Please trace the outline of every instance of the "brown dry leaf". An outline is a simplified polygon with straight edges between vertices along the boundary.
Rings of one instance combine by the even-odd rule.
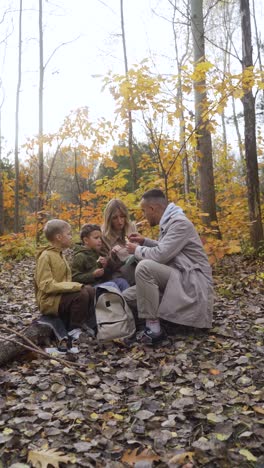
[[[52,449],[41,450],[37,451],[31,449],[28,454],[27,462],[31,462],[32,466],[38,468],[48,468],[48,464],[54,468],[59,468],[59,463],[74,463],[74,456],[63,455],[63,453],[51,448]]]
[[[124,454],[121,460],[123,463],[127,463],[130,466],[134,466],[137,462],[142,461],[159,461],[160,457],[147,449],[144,449],[142,452],[138,453],[139,449],[140,448],[136,448],[133,450],[127,450]]]
[[[216,369],[210,369],[209,372],[211,375],[218,375],[222,372],[220,370]]]
[[[193,458],[194,452],[185,452],[174,455],[168,462],[170,464],[174,464],[183,465],[189,462],[193,463]]]
[[[256,406],[253,406],[254,411],[261,414],[264,414],[264,408]]]

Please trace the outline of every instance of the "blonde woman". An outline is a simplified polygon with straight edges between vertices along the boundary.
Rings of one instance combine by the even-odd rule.
[[[102,227],[103,241],[102,255],[106,255],[110,257],[112,262],[112,266],[114,265],[116,272],[126,278],[130,284],[134,284],[134,274],[135,266],[134,264],[126,265],[125,263],[129,256],[126,246],[127,239],[130,234],[138,232],[137,231],[135,223],[131,222],[129,218],[129,214],[126,206],[120,199],[112,199],[107,203],[104,213],[104,223]]]

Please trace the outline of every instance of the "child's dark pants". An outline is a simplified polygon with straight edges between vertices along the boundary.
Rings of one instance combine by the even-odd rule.
[[[81,328],[85,325],[91,328],[94,328],[96,324],[93,305],[94,301],[94,287],[87,285],[83,286],[79,292],[69,293],[63,294],[60,301],[59,307],[58,314],[64,323],[67,330],[71,330],[75,328]]]

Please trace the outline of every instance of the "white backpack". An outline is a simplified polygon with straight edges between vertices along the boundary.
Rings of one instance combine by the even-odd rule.
[[[107,341],[119,338],[124,338],[132,336],[136,330],[134,317],[132,312],[119,290],[110,286],[101,284],[103,285],[96,288],[95,301],[95,313],[97,325],[97,339],[100,341]]]

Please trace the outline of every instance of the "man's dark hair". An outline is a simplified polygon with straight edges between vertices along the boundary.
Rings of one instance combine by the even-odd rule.
[[[142,199],[148,202],[152,202],[157,203],[164,205],[167,204],[167,200],[162,190],[158,189],[152,189],[147,191],[143,194]]]
[[[82,226],[80,233],[80,237],[83,242],[84,237],[89,237],[92,232],[95,231],[100,231],[101,233],[101,227],[99,225],[93,224],[86,224]]]

